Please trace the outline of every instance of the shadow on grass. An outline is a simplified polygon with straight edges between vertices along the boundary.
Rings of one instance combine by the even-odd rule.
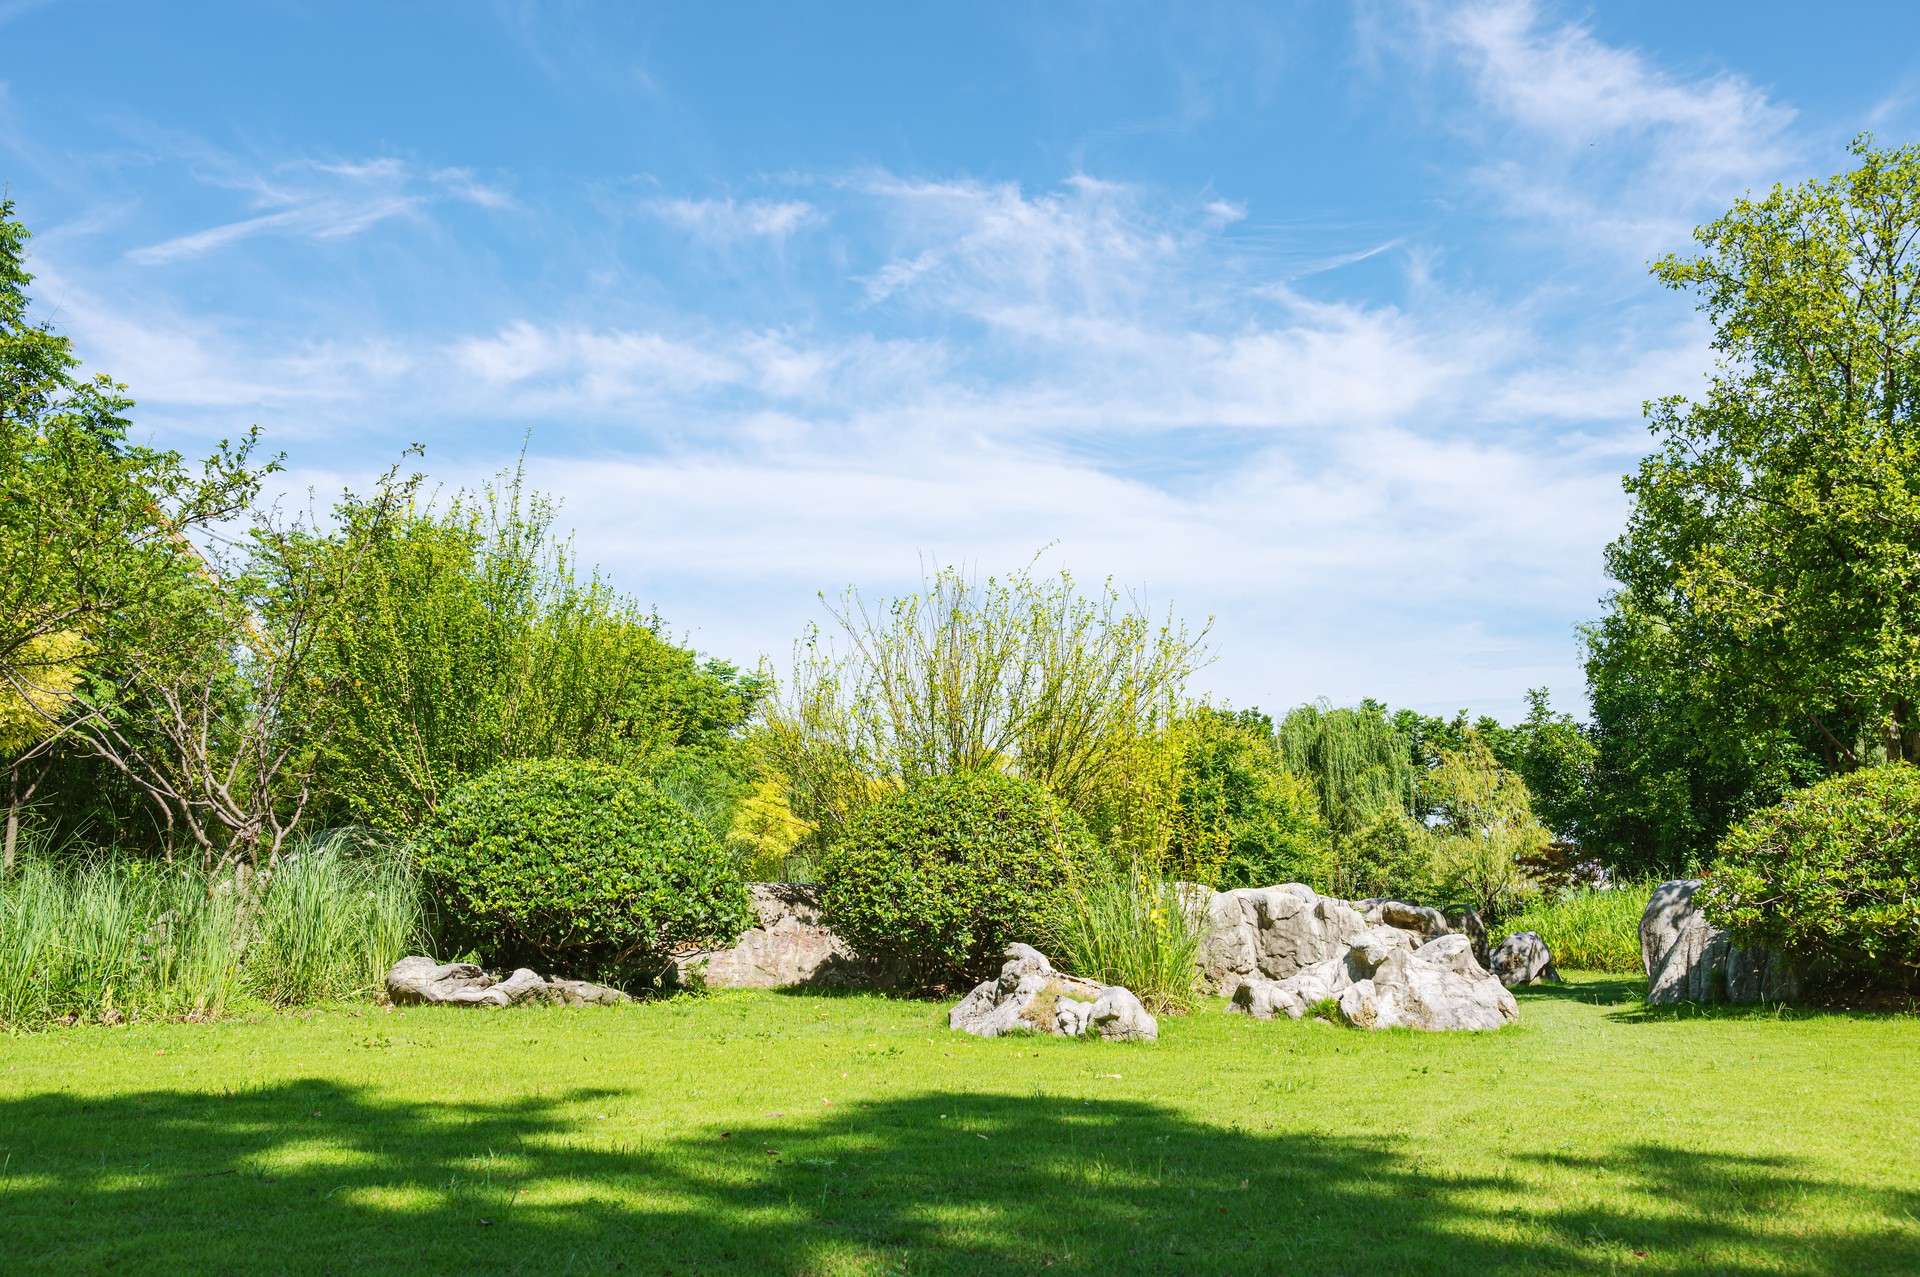
[[[1516,998],[1522,1001],[1569,1001],[1584,1004],[1610,1007],[1640,1004],[1644,998],[1647,982],[1643,976],[1594,975],[1583,973],[1564,983],[1543,983],[1513,989]]]
[[[1153,1104],[936,1093],[629,1143],[598,1115],[645,1124],[645,1092],[579,1092],[499,1104],[395,1101],[316,1079],[227,1095],[162,1091],[103,1099],[51,1093],[0,1103],[0,1271],[222,1273],[883,1273],[1040,1271],[1119,1273],[1614,1271],[1620,1267],[1729,1274],[1920,1272],[1920,1193],[1822,1182],[1788,1161],[1631,1145],[1600,1153],[1517,1159],[1505,1168],[1425,1162],[1392,1141],[1253,1132],[1202,1125]]]

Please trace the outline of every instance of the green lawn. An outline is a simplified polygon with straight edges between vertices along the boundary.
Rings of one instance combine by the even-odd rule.
[[[0,1039],[0,1273],[643,1273],[1160,1272],[1418,1274],[1449,1272],[1920,1273],[1920,1019],[1897,1016],[1648,1013],[1633,982],[1593,975],[1564,988],[1522,991],[1523,1024],[1495,1036],[1370,1034],[1313,1023],[1254,1023],[1208,1010],[1164,1025],[1157,1046],[968,1038],[945,1031],[944,1007],[878,998],[732,994],[615,1009],[332,1011],[217,1023],[78,1029]]]

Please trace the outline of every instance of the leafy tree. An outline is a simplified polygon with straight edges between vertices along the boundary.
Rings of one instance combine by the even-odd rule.
[[[728,750],[736,731],[754,711],[764,684],[732,666],[700,659],[663,636],[661,622],[595,576],[579,577],[568,544],[553,535],[554,505],[525,489],[521,471],[475,495],[457,497],[444,512],[414,512],[403,518],[370,559],[353,618],[330,634],[322,662],[347,688],[341,729],[328,746],[321,774],[332,816],[394,830],[409,830],[427,817],[453,787],[508,762],[536,758],[590,758],[656,771],[665,788],[721,836],[752,769]],[[356,529],[374,512],[351,504],[340,512],[343,528]],[[700,757],[665,757],[679,747],[698,748]]]
[[[1271,719],[1255,710],[1232,712],[1201,706],[1180,721],[1173,730],[1180,751],[1176,814],[1164,867],[1177,877],[1222,889],[1300,881],[1324,890],[1330,888],[1331,840],[1310,781],[1286,768],[1274,737]]]
[[[1501,765],[1485,741],[1473,734],[1460,750],[1440,750],[1436,766],[1423,781],[1435,818],[1432,833],[1434,887],[1453,900],[1466,900],[1488,917],[1500,917],[1528,893],[1529,887],[1518,859],[1541,851],[1551,837],[1534,816],[1527,786],[1515,772]]]
[[[1670,288],[1691,291],[1714,326],[1718,365],[1701,397],[1670,396],[1647,405],[1659,446],[1626,482],[1635,504],[1626,533],[1608,551],[1608,571],[1619,583],[1607,656],[1657,674],[1657,684],[1711,711],[1692,723],[1715,759],[1740,759],[1744,742],[1807,729],[1829,769],[1842,771],[1886,759],[1920,759],[1920,301],[1920,146],[1883,151],[1863,136],[1851,148],[1859,166],[1845,174],[1737,202],[1725,217],[1697,230],[1698,254],[1660,258],[1653,273]]]
[[[1284,718],[1276,734],[1287,767],[1311,782],[1338,852],[1359,832],[1384,816],[1411,814],[1417,801],[1417,771],[1405,733],[1386,717],[1384,706],[1369,700],[1356,707],[1333,708],[1324,704],[1299,706]]]
[[[21,815],[60,754],[100,745],[103,725],[119,717],[123,737],[137,730],[118,706],[134,670],[167,671],[201,658],[211,631],[203,606],[208,567],[193,539],[199,531],[228,521],[247,507],[276,463],[254,465],[255,433],[192,468],[176,453],[129,444],[126,389],[103,375],[84,380],[68,339],[28,319],[26,232],[10,201],[0,201],[0,687],[11,725],[4,750],[8,787],[4,861],[11,865]]]
[[[953,567],[934,572],[921,592],[870,606],[852,591],[832,611],[839,643],[812,630],[796,649],[793,680],[783,697],[770,704],[759,742],[768,760],[790,783],[795,811],[828,844],[874,801],[923,780],[995,770],[1035,781],[1093,826],[1098,837],[1154,855],[1164,838],[1167,805],[1160,779],[1137,791],[1167,728],[1181,709],[1184,682],[1204,655],[1204,635],[1191,635],[1169,615],[1160,621],[1108,584],[1084,594],[1068,574],[1043,579],[1027,571],[981,581]]]

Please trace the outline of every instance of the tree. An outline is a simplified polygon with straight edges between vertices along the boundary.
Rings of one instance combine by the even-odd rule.
[[[1271,720],[1256,710],[1232,712],[1199,705],[1173,728],[1179,759],[1175,814],[1164,867],[1177,877],[1223,889],[1299,881],[1323,890],[1331,888],[1332,843],[1310,781],[1286,768],[1275,740]]]
[[[1193,636],[1169,614],[1161,620],[1108,584],[1083,594],[1069,574],[1044,579],[1027,570],[981,580],[950,566],[930,575],[922,591],[870,606],[851,590],[831,612],[839,642],[812,629],[796,648],[793,677],[784,695],[770,704],[758,742],[767,759],[790,783],[794,812],[829,843],[879,798],[923,780],[998,771],[1035,781],[1087,822],[1101,839],[1155,857],[1163,846],[1169,806],[1163,736],[1183,706],[1184,681],[1204,658],[1204,631]]]
[[[204,567],[193,537],[243,511],[277,463],[253,464],[254,434],[191,468],[178,453],[129,444],[126,389],[104,376],[82,379],[69,340],[28,319],[26,232],[10,201],[0,201],[0,701],[11,724],[3,746],[8,786],[4,862],[11,867],[22,809],[31,802],[57,754],[75,746],[82,693],[110,688],[133,662],[155,669],[183,658],[198,636],[182,600],[198,588]]]
[[[1674,395],[1648,404],[1649,424],[1661,443],[1625,483],[1635,503],[1626,533],[1608,549],[1608,570],[1617,583],[1607,654],[1705,711],[1697,723],[1714,758],[1738,758],[1745,741],[1809,731],[1828,770],[1845,771],[1886,759],[1920,758],[1920,319],[1920,146],[1883,151],[1863,136],[1850,149],[1860,163],[1851,172],[1737,202],[1726,216],[1696,231],[1699,253],[1658,259],[1653,274],[1669,287],[1693,292],[1715,328],[1716,369],[1699,399]]]
[[[1534,817],[1527,786],[1517,774],[1501,765],[1486,742],[1473,734],[1459,750],[1440,750],[1435,767],[1424,782],[1436,820],[1432,830],[1435,886],[1450,897],[1465,899],[1486,916],[1497,917],[1529,890],[1519,858],[1537,853],[1550,841],[1549,833]]]
[[[1337,852],[1364,828],[1387,815],[1406,817],[1416,809],[1418,774],[1406,735],[1387,718],[1384,706],[1369,700],[1356,707],[1340,708],[1310,704],[1297,707],[1283,719],[1276,736],[1287,767],[1311,781]]]

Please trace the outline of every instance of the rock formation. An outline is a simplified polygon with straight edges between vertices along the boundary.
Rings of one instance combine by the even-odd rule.
[[[1509,935],[1491,956],[1488,969],[1507,988],[1538,982],[1542,979],[1556,983],[1563,982],[1553,963],[1552,954],[1541,936],[1535,932],[1530,931]]]
[[[746,931],[731,948],[694,951],[673,956],[663,974],[663,983],[671,987],[740,988],[772,988],[798,986],[841,986],[882,987],[890,982],[883,968],[859,959],[822,921],[817,887],[811,884],[755,883],[748,886],[758,925]]]
[[[628,1001],[628,995],[618,990],[587,982],[562,979],[543,979],[530,969],[520,968],[503,978],[488,973],[472,963],[439,964],[424,956],[407,956],[395,964],[386,977],[387,994],[394,1005],[431,1004],[503,1007],[531,1003],[556,1003],[568,1005],[611,1005]]]
[[[1740,1003],[1795,1001],[1800,993],[1798,976],[1782,957],[1762,947],[1744,949],[1733,945],[1729,934],[1711,924],[1693,897],[1701,884],[1698,878],[1665,882],[1655,890],[1639,924],[1643,966],[1649,978],[1647,1001],[1650,1005],[1721,1001]]]
[[[985,1037],[995,1037],[1011,1032],[1032,1032],[1068,1036],[1096,1035],[1107,1041],[1157,1041],[1157,1023],[1130,990],[1056,972],[1045,956],[1031,946],[1015,943],[1004,952],[1007,959],[999,976],[977,986],[950,1011],[950,1028]]]
[[[1348,903],[1319,895],[1304,885],[1295,883],[1263,888],[1241,888],[1212,894],[1206,904],[1209,932],[1202,956],[1202,975],[1213,988],[1228,995],[1245,979],[1281,980],[1329,958],[1345,956],[1352,938],[1368,928],[1363,916]]]
[[[1297,1020],[1318,1003],[1335,1001],[1342,1019],[1368,1029],[1403,1027],[1434,1031],[1498,1029],[1518,1020],[1518,1007],[1510,992],[1474,960],[1470,938],[1456,933],[1425,940],[1407,931],[1385,924],[1368,928],[1353,937],[1344,955],[1326,959],[1281,980],[1245,978],[1234,991],[1228,1010],[1266,1019],[1281,1011]]]

